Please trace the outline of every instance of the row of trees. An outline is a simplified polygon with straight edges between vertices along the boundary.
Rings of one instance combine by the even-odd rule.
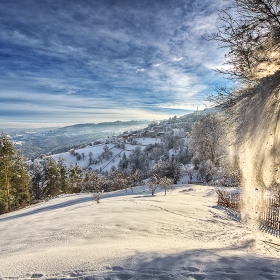
[[[43,163],[36,161],[30,167],[30,172],[31,180],[30,189],[33,196],[35,200],[39,200],[61,194],[62,193],[76,193],[80,191],[80,185],[83,179],[83,171],[77,163],[74,165],[71,163],[68,169],[65,163],[65,159],[63,157],[59,157],[58,162],[52,157],[44,158]]]
[[[42,163],[37,161],[33,162],[32,166],[28,166],[26,158],[18,153],[6,134],[2,132],[0,140],[0,214],[12,211],[19,208],[26,206],[32,202],[54,196],[63,193],[72,193],[80,191],[80,186],[83,180],[83,170],[77,165],[70,165],[70,168],[67,168],[64,158],[60,157],[57,163],[52,157],[45,158]]]
[[[81,192],[101,192],[102,190],[106,192],[123,189],[127,190],[129,187],[133,193],[132,188],[138,184],[141,184],[142,180],[142,174],[137,171],[132,173],[118,172],[111,172],[107,174],[102,174],[95,171],[90,170],[86,170],[84,174],[84,178],[81,185]]]
[[[143,178],[141,173],[138,169],[135,173],[113,172],[106,174],[101,174],[97,172],[88,169],[85,173],[84,179],[81,185],[81,192],[94,192],[94,198],[99,204],[99,200],[103,192],[119,190],[125,189],[126,193],[129,187],[133,193],[133,187],[143,184]],[[159,187],[165,190],[165,196],[168,189],[172,189],[173,179],[163,176],[164,172],[158,173],[154,172],[154,168],[151,168],[148,182],[148,186],[151,191],[152,195],[154,195],[156,189]]]
[[[151,176],[148,182],[148,186],[151,191],[153,197],[155,190],[159,187],[165,190],[165,196],[168,189],[172,189],[173,187],[172,183],[173,183],[172,179],[169,178],[165,176],[161,177],[160,176],[156,174]]]
[[[3,213],[11,211],[19,207],[23,207],[29,203],[31,198],[29,182],[29,177],[28,170],[25,158],[17,153],[17,151],[14,146],[9,140],[6,134],[2,133],[0,140],[0,213]]]

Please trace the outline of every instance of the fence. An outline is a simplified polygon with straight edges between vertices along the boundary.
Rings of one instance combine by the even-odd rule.
[[[260,216],[260,229],[264,231],[268,232],[274,235],[280,236],[280,200],[273,198],[265,198],[264,201],[263,208],[262,212]],[[218,190],[217,192],[218,196],[218,200],[217,205],[222,206],[240,213],[241,207],[241,195],[238,193],[232,193],[228,191],[224,191]]]
[[[280,208],[279,199],[271,198],[266,198],[264,201],[264,206],[260,219],[262,228],[270,228],[278,231],[279,233],[280,229]]]
[[[241,206],[240,197],[240,193],[233,193],[228,191],[224,191],[218,190],[217,192],[218,196],[218,200],[217,204],[218,206],[222,206],[235,211],[238,212],[240,212],[240,204]]]

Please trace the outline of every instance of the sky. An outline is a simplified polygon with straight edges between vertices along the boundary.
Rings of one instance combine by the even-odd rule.
[[[222,67],[225,50],[220,48],[213,42],[202,38],[216,31],[219,24],[217,9],[225,7],[227,3],[223,0],[73,0],[0,0],[0,128],[20,128],[64,126],[79,123],[97,123],[105,121],[128,120],[160,120],[193,112],[197,107],[201,110],[205,108],[207,95],[214,92],[214,86],[228,83],[212,69]]]

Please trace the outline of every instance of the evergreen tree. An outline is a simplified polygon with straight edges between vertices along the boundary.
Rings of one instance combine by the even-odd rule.
[[[82,191],[84,192],[93,191],[97,189],[99,185],[99,174],[90,170],[86,170],[84,176],[81,186],[82,186]]]
[[[93,153],[91,152],[89,152],[89,165],[93,163]]]
[[[17,155],[14,157],[14,161],[12,167],[12,173],[10,179],[11,185],[12,201],[13,205],[12,206],[14,209],[20,207],[24,207],[29,204],[30,200],[31,200],[30,183],[30,177],[27,170],[28,170],[28,166],[26,160],[27,159],[22,156]]]
[[[69,178],[70,188],[71,192],[75,192],[76,193],[80,191],[80,187],[82,182],[83,177],[82,176],[82,170],[80,166],[76,163],[75,166],[71,163],[70,165],[69,172]]]
[[[14,146],[9,140],[8,135],[3,132],[2,131],[0,142],[0,174],[2,183],[1,186],[1,194],[0,200],[1,198],[1,204],[3,204],[4,211],[11,211],[11,189],[10,182],[11,168],[13,164],[13,159],[16,153],[16,150]]]
[[[58,167],[56,161],[51,157],[47,157],[49,158],[44,159],[43,171],[44,175],[44,195],[51,196],[57,195],[60,193],[59,182],[59,172]]]
[[[35,199],[36,200],[40,200],[41,198],[42,193],[42,189],[40,186],[43,180],[43,168],[40,162],[36,161],[33,164],[31,172],[31,189],[33,196]]]
[[[119,163],[118,166],[119,170],[121,171],[127,168],[128,167],[128,163],[129,163],[126,155],[124,151],[122,158]]]
[[[19,207],[23,207],[28,204],[30,200],[29,177],[27,169],[26,159],[22,156],[19,156],[14,146],[10,141],[7,135],[2,132],[0,140],[0,213],[8,212],[14,209]]]
[[[69,185],[68,170],[66,164],[63,162],[67,161],[61,155],[58,160],[58,164],[57,165],[58,169],[59,183],[58,181],[60,191],[63,193],[68,193],[69,191]]]

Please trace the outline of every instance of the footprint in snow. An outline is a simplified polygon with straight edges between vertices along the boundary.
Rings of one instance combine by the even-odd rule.
[[[43,274],[37,273],[36,274],[32,274],[31,277],[32,278],[39,278],[43,277]]]
[[[263,272],[271,273],[274,273],[274,270],[264,267],[261,269]]]
[[[183,270],[193,272],[197,272],[201,270],[195,267],[182,267]]]
[[[114,271],[121,271],[125,270],[123,267],[119,266],[113,266],[112,269]]]

